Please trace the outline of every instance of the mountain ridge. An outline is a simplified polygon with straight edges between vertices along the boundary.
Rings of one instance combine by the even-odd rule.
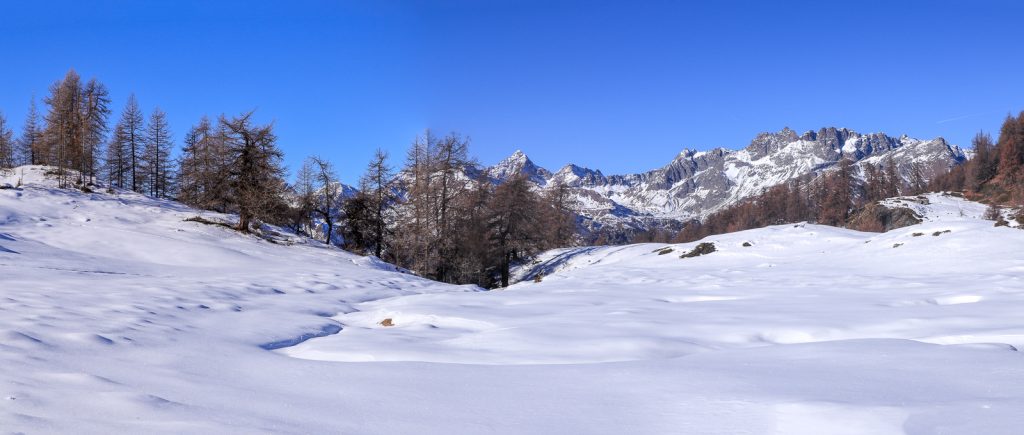
[[[847,128],[827,127],[799,134],[787,126],[780,131],[759,133],[744,148],[732,149],[720,147],[702,151],[685,148],[665,166],[638,173],[605,175],[600,169],[589,168],[570,163],[555,171],[538,166],[520,149],[493,166],[483,168],[496,183],[522,173],[541,190],[562,184],[571,189],[581,207],[582,224],[587,230],[616,229],[641,231],[656,227],[676,228],[686,221],[705,218],[712,213],[760,193],[768,188],[808,174],[815,176],[829,170],[842,160],[849,158],[860,168],[867,164],[884,166],[890,156],[901,177],[909,181],[917,173],[926,180],[964,162],[967,156],[963,150],[940,137],[929,140],[914,139],[905,134],[895,137],[880,132],[863,134]]]

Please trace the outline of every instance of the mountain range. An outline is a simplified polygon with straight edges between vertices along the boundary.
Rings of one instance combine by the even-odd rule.
[[[861,171],[865,164],[884,165],[891,158],[900,176],[909,181],[916,170],[926,180],[966,161],[965,151],[941,138],[922,140],[906,136],[894,137],[881,133],[862,134],[845,128],[828,127],[800,134],[788,128],[775,132],[758,134],[746,147],[736,150],[716,148],[705,151],[684,150],[665,166],[638,174],[606,175],[599,170],[568,164],[554,172],[536,165],[520,150],[495,165],[484,169],[496,183],[523,173],[541,190],[561,184],[568,186],[579,204],[580,223],[585,230],[619,232],[642,231],[654,228],[678,229],[685,221],[702,218],[761,192],[768,188],[804,175],[817,175],[834,167],[843,159],[851,159]]]

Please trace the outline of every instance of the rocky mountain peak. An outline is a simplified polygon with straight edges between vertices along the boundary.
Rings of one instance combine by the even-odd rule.
[[[488,169],[489,176],[499,182],[507,180],[519,174],[524,174],[532,181],[543,186],[547,184],[547,180],[551,177],[551,173],[545,169],[541,168],[532,162],[526,154],[520,150],[516,150],[513,154]]]
[[[754,160],[756,160],[773,153],[791,143],[800,139],[796,132],[788,127],[784,127],[781,131],[773,133],[771,132],[765,132],[757,135],[746,149],[751,155]]]

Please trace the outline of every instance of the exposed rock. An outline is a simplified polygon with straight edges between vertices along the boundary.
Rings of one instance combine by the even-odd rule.
[[[876,202],[867,205],[857,212],[848,220],[847,227],[855,230],[880,232],[889,231],[893,229],[905,227],[917,224],[922,222],[922,217],[908,207],[892,207]]]
[[[681,255],[680,258],[690,258],[709,254],[714,252],[717,250],[714,243],[708,242],[704,242],[699,244],[692,250],[688,252]]]

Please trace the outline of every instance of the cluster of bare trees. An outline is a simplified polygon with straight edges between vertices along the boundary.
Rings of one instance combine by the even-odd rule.
[[[176,192],[175,173],[176,162],[171,159],[172,135],[166,119],[166,115],[159,107],[153,110],[147,123],[134,95],[130,95],[121,117],[115,126],[107,147],[106,168],[107,182],[109,186],[130,190],[160,198],[173,198]]]
[[[52,84],[43,100],[46,107],[45,114],[40,117],[33,97],[28,110],[21,137],[15,142],[4,118],[0,115],[0,167],[10,167],[22,164],[36,164],[56,167],[61,188],[73,183],[86,186],[104,177],[109,186],[127,189],[157,197],[170,198],[174,195],[174,162],[171,157],[172,137],[165,115],[160,109],[154,109],[147,126],[134,96],[131,96],[120,119],[111,133],[107,123],[111,113],[109,92],[105,86],[94,78],[85,81],[72,69],[61,79]]]
[[[322,240],[326,243],[336,243],[342,240],[336,230],[336,225],[344,219],[342,212],[345,204],[344,187],[340,182],[332,163],[318,156],[313,156],[306,159],[299,170],[292,188],[294,198],[292,211],[290,215],[289,223],[295,231]]]
[[[496,182],[483,172],[470,179],[476,161],[469,157],[468,141],[456,134],[438,137],[427,131],[412,143],[404,167],[396,173],[387,161],[388,155],[378,149],[360,180],[360,188],[345,201],[341,211],[344,241],[350,249],[372,254],[436,280],[455,283],[473,283],[488,287],[509,285],[511,265],[544,249],[572,244],[577,236],[573,208],[567,189],[555,187],[542,193],[523,176]]]
[[[891,197],[921,193],[929,187],[925,182],[920,166],[909,164],[908,182],[901,176],[891,154],[879,165],[864,163],[859,168],[850,160],[841,160],[835,169],[815,178],[812,173],[770,188],[759,195],[710,215],[703,221],[692,221],[673,237],[664,241],[685,242],[697,240],[709,235],[726,233],[773,225],[806,221],[835,226],[845,226],[856,211],[869,203]],[[881,227],[860,229],[882,231]],[[863,177],[857,177],[857,171],[863,171]]]
[[[990,135],[979,133],[973,140],[974,154],[970,161],[933,180],[932,189],[963,191],[974,199],[1000,204],[1017,205],[1024,204],[1024,111],[1017,116],[1007,116],[1000,130],[998,139],[994,144]]]
[[[282,224],[291,209],[285,197],[288,187],[282,162],[283,154],[278,147],[272,124],[259,125],[252,120],[253,111],[234,117],[219,116],[215,127],[206,116],[186,134],[178,169],[179,200],[194,207],[238,214],[237,230],[244,232],[251,231],[254,223],[263,222]]]
[[[107,129],[106,122],[110,112],[109,106],[110,100],[106,87],[95,79],[83,81],[74,70],[70,70],[65,77],[51,85],[49,94],[43,99],[48,108],[41,127],[34,97],[30,106],[22,136],[16,141],[4,117],[0,115],[0,167],[11,167],[20,164],[45,164],[57,167],[60,186],[65,187],[74,182],[80,185],[88,183],[96,177],[100,161],[100,152]],[[72,173],[77,174],[72,181]]]

